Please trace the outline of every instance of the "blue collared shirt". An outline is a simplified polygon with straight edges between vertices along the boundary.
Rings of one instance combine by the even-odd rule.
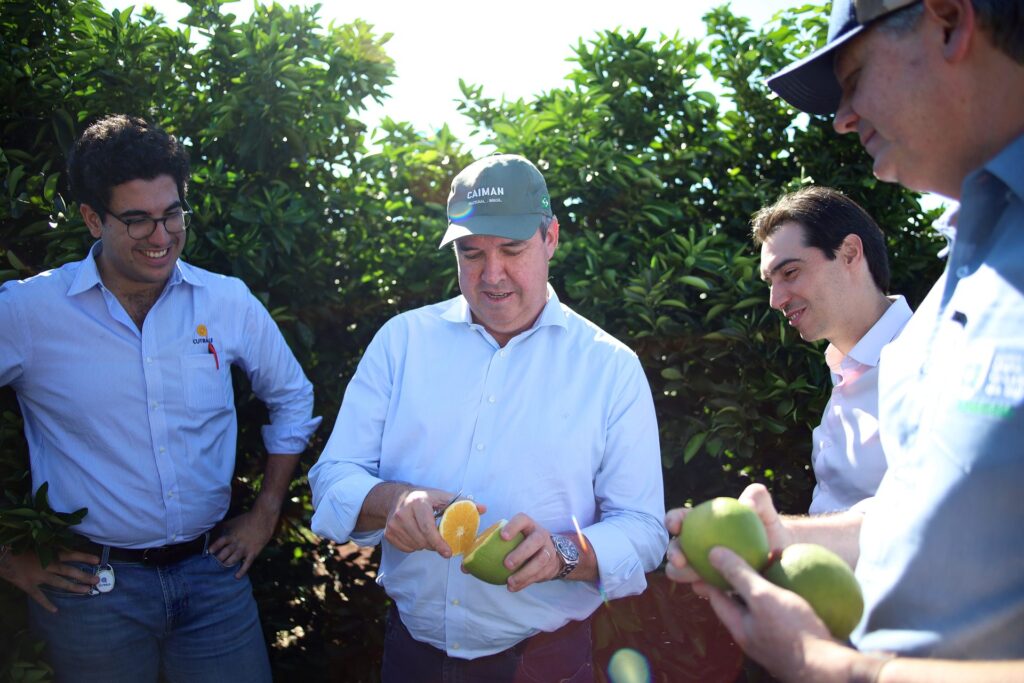
[[[865,592],[866,616],[854,639],[859,648],[942,658],[997,659],[1024,657],[1024,459],[1024,145],[1022,136],[964,182],[957,229],[947,268],[897,340],[883,350],[879,383],[881,437],[890,467],[863,522],[857,575]]]
[[[645,573],[658,567],[667,545],[658,432],[650,387],[633,351],[563,305],[549,288],[549,300],[534,326],[500,347],[480,325],[474,323],[464,297],[401,314],[384,325],[370,344],[347,390],[334,432],[310,475],[315,507],[312,530],[337,541],[352,539],[365,546],[381,542],[383,532],[355,533],[354,528],[366,494],[381,481],[402,481],[468,494],[487,506],[480,529],[523,512],[552,532],[572,531],[574,515],[597,554],[600,583],[560,580],[535,584],[515,594],[462,573],[459,556],[450,561],[431,551],[401,552],[385,541],[379,578],[414,637],[456,657],[473,658],[504,650],[541,630],[549,631],[591,614],[602,602],[602,591],[610,599],[641,592],[646,587]]]
[[[179,261],[165,288],[145,319],[141,333],[114,295],[102,284],[95,259],[101,244],[97,243],[84,260],[0,287],[0,384],[14,387],[22,410],[31,461],[33,489],[48,481],[51,507],[66,512],[87,506],[89,513],[75,530],[99,543],[131,548],[158,546],[195,538],[221,519],[228,509],[235,458],[237,429],[230,366],[237,365],[248,374],[254,391],[269,407],[270,423],[261,430],[269,454],[301,454],[320,419],[312,417],[313,390],[270,315],[239,279],[214,274]]]

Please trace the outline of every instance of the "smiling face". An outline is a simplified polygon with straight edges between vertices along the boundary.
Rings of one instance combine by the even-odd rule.
[[[162,289],[173,270],[187,238],[187,231],[169,235],[161,222],[148,238],[137,240],[129,236],[126,226],[117,216],[124,218],[159,218],[182,208],[176,183],[170,175],[162,175],[150,180],[135,179],[113,187],[107,213],[101,221],[97,212],[87,205],[82,205],[82,214],[93,236],[102,240],[102,250],[97,260],[103,283],[117,294],[130,294]]]
[[[468,302],[475,322],[482,325],[502,347],[514,336],[530,328],[539,316],[547,301],[548,263],[558,244],[558,222],[553,220],[544,239],[538,229],[529,240],[515,240],[494,236],[472,235],[460,238],[456,241],[455,248],[457,259],[460,290]]]
[[[795,222],[785,222],[763,242],[761,249],[761,276],[771,286],[770,306],[783,313],[793,328],[807,341],[826,339],[833,343],[844,342],[844,294],[851,286],[841,259],[829,260],[819,248],[806,246],[804,242],[804,228]]]
[[[934,29],[934,23],[923,18],[916,27],[905,33],[896,33],[883,27],[872,27],[839,49],[835,63],[835,74],[842,88],[842,97],[834,118],[836,132],[857,134],[863,147],[873,159],[873,173],[880,180],[899,183],[913,190],[939,192],[948,196],[959,189],[958,183],[949,184],[952,146],[960,132],[950,115],[950,94],[938,76],[943,71],[941,33]]]

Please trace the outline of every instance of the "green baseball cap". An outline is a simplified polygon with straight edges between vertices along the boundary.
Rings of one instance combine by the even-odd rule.
[[[527,240],[539,229],[546,218],[552,217],[551,203],[545,180],[535,165],[520,155],[498,154],[475,161],[458,174],[452,183],[447,205],[448,228],[440,244],[440,248],[461,237],[472,235],[496,236],[514,240]]]

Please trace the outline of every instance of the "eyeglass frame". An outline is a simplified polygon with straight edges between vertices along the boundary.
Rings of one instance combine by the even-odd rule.
[[[100,205],[105,214],[112,216],[125,225],[128,236],[137,241],[148,239],[156,230],[158,223],[163,223],[164,230],[169,234],[181,234],[187,231],[193,211],[185,200],[180,200],[181,207],[180,212],[183,223],[181,230],[173,231],[168,229],[167,221],[177,216],[174,212],[160,217],[131,217],[127,220],[121,216],[111,211],[107,206]],[[149,222],[153,224],[151,230],[141,237],[134,236],[131,231],[133,226]]]

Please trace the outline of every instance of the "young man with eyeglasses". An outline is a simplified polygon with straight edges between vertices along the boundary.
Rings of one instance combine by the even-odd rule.
[[[44,568],[34,552],[0,552],[0,575],[29,594],[32,629],[44,641],[58,681],[270,681],[269,661],[247,571],[271,537],[298,457],[320,420],[312,417],[313,389],[270,316],[242,282],[180,261],[191,214],[185,199],[189,170],[187,152],[178,140],[139,118],[115,115],[88,126],[69,158],[70,185],[89,231],[97,240],[84,260],[0,288],[0,385],[13,386],[23,412],[34,490],[48,481],[51,506],[64,512],[88,507],[76,544]],[[243,368],[271,416],[262,433],[268,456],[262,490],[251,510],[224,521],[230,500],[237,432],[230,366]]]

